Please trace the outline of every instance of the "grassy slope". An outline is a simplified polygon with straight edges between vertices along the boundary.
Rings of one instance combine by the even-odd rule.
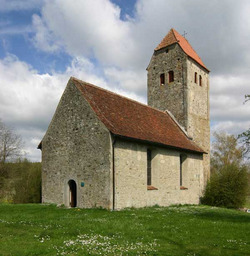
[[[168,255],[172,256],[179,255],[203,255],[207,256],[214,255],[250,255],[250,214],[231,210],[199,206],[186,206],[162,208],[146,208],[138,210],[133,209],[116,212],[111,212],[103,210],[64,209],[49,205],[11,205],[1,204],[0,209],[0,255],[70,255]]]

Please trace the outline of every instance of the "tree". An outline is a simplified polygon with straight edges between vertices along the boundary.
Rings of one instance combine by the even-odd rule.
[[[244,148],[244,154],[245,156],[249,155],[250,151],[250,127],[248,130],[238,135],[238,137],[239,141],[243,144]],[[250,95],[245,95],[245,104],[248,101],[250,101]],[[250,159],[250,156],[249,157]]]
[[[0,163],[3,164],[9,159],[18,158],[21,154],[22,139],[21,138],[19,135],[15,134],[13,130],[9,128],[0,120]]]
[[[240,146],[239,146],[237,138],[233,135],[229,135],[225,133],[219,133],[215,132],[214,135],[215,140],[212,145],[211,156],[211,172],[219,171],[223,166],[233,164],[239,166],[241,165],[243,158],[243,154],[244,148]]]
[[[238,139],[233,135],[229,135],[225,133],[214,133],[215,140],[212,145],[211,158],[211,177],[205,189],[204,197],[201,198],[201,202],[208,205],[225,207],[230,208],[238,208],[243,206],[246,200],[248,183],[247,178],[247,168],[242,164],[243,158],[243,154],[244,148],[238,144]]]

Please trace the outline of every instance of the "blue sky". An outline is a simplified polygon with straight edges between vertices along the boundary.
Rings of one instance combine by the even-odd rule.
[[[40,73],[50,73],[52,69],[59,72],[63,72],[72,59],[70,55],[66,54],[65,52],[55,53],[48,53],[41,51],[32,44],[32,36],[34,32],[32,26],[32,17],[35,13],[40,14],[39,7],[31,10],[15,10],[7,12],[1,13],[0,26],[2,31],[0,34],[1,41],[0,56],[2,58],[6,57],[6,55],[11,54],[18,56],[19,60],[29,63],[33,67]]]
[[[42,138],[52,117],[61,95],[70,76],[74,76],[78,78],[140,101],[146,102],[146,68],[152,55],[153,50],[173,26],[180,33],[187,32],[187,38],[207,67],[211,70],[210,79],[211,131],[223,131],[234,134],[238,134],[250,126],[250,104],[243,104],[245,94],[250,92],[250,0],[239,0],[236,5],[234,0],[213,0],[209,1],[201,0],[111,0],[11,0],[0,0],[0,118],[3,122],[12,127],[22,136],[25,143],[26,157],[33,161],[40,161],[40,153],[36,146]]]

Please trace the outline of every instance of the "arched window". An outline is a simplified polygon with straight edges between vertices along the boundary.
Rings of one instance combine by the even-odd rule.
[[[173,71],[169,71],[168,73],[169,79],[169,83],[173,82],[174,80],[174,72]]]
[[[160,76],[160,85],[164,85],[165,83],[165,75],[163,72]]]
[[[199,76],[199,85],[202,86],[202,78],[203,77]]]
[[[195,72],[194,77],[194,82],[197,83],[197,72]]]

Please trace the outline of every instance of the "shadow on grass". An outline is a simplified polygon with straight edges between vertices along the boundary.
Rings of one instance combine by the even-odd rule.
[[[250,213],[249,215],[242,213],[237,213],[239,212],[234,213],[230,211],[231,212],[218,212],[213,211],[209,212],[199,212],[195,215],[203,219],[213,220],[214,221],[239,223],[250,223]]]

